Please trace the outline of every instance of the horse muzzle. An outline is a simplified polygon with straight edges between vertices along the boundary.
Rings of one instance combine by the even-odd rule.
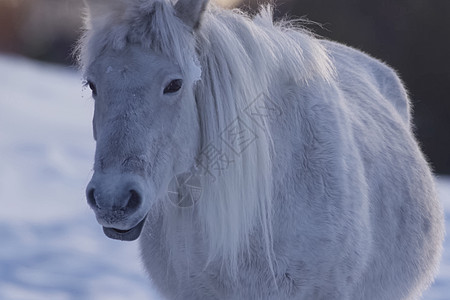
[[[115,174],[95,173],[86,189],[86,197],[89,205],[95,213],[98,223],[103,226],[103,230],[106,236],[110,238],[126,241],[136,240],[140,235],[144,225],[147,214],[150,208],[149,201],[152,193],[145,181],[141,176],[130,174]]]

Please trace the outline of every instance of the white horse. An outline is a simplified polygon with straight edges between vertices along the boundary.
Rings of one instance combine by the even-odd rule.
[[[88,201],[108,237],[123,240],[140,239],[143,262],[156,287],[169,299],[417,299],[432,281],[439,261],[443,236],[443,214],[434,189],[432,175],[413,135],[407,94],[395,72],[384,64],[352,48],[319,39],[287,22],[273,24],[270,5],[253,18],[237,10],[231,11],[208,5],[208,0],[179,0],[175,5],[167,0],[88,0],[87,28],[80,44],[80,62],[95,100],[93,127],[97,144],[93,177],[87,188]]]

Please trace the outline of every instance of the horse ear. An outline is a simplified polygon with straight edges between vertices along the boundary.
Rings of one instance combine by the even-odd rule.
[[[125,10],[125,4],[123,0],[84,0],[87,9],[88,15],[88,20],[92,23],[103,20],[107,20],[111,18],[115,18],[121,15]]]
[[[209,0],[179,0],[175,5],[175,10],[177,15],[183,22],[194,30],[200,26],[202,16],[205,10]]]

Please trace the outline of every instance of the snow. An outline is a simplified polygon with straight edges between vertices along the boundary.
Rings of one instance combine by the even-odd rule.
[[[39,63],[16,57],[0,56],[0,258],[0,299],[11,300],[93,299],[97,300],[148,299],[159,299],[140,263],[137,242],[118,242],[106,238],[87,205],[84,196],[84,189],[92,174],[91,170],[95,145],[92,138],[91,127],[93,103],[87,90],[82,88],[81,76],[73,69]],[[440,272],[434,284],[425,294],[423,299],[447,299],[450,291],[450,243],[446,241]],[[439,177],[437,181],[440,197],[446,210],[447,231],[450,231],[450,177]]]

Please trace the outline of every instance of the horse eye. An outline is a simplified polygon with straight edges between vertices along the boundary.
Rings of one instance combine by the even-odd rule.
[[[183,81],[181,80],[183,79],[176,79],[174,80],[173,80],[166,86],[164,90],[164,94],[173,93],[174,93],[181,89]]]
[[[93,97],[94,96],[97,96],[97,89],[95,84],[90,81],[87,82],[87,83],[92,92]]]

